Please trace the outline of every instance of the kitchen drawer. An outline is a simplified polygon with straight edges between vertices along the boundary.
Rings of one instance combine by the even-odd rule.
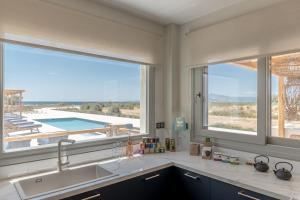
[[[223,200],[227,199],[234,200],[275,200],[275,198],[273,198],[251,191],[234,186],[220,181],[214,180],[212,178],[211,183],[211,200]]]

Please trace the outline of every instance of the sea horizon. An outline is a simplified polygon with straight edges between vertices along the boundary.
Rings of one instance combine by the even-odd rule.
[[[38,105],[49,104],[47,105],[52,104],[63,104],[76,105],[80,105],[88,103],[139,103],[139,101],[23,101],[23,104],[26,105]]]

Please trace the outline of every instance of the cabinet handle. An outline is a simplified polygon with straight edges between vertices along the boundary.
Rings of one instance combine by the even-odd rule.
[[[252,200],[260,200],[260,199],[246,194],[244,194],[244,191],[241,191],[237,193],[239,194],[237,195],[245,197]]]
[[[145,178],[146,181],[156,178],[160,176],[160,174],[158,174]]]
[[[197,176],[192,176],[191,174],[187,173],[184,174],[184,175],[195,180],[199,180],[199,177]]]
[[[90,200],[97,197],[100,197],[101,194],[97,194],[95,195],[81,199],[84,200]]]

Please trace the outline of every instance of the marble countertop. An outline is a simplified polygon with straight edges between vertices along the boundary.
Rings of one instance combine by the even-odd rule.
[[[300,174],[294,172],[291,181],[283,181],[276,178],[271,170],[267,173],[261,173],[256,171],[252,166],[242,165],[232,165],[220,162],[209,160],[204,160],[197,156],[191,156],[186,152],[180,152],[170,153],[171,152],[163,154],[155,154],[140,156],[130,159],[123,159],[121,162],[113,161],[98,162],[102,167],[117,174],[118,175],[108,179],[88,184],[83,185],[52,194],[47,196],[43,196],[43,199],[54,200],[74,195],[101,187],[135,177],[150,172],[165,168],[174,165],[199,174],[241,187],[276,198],[284,200],[300,200]],[[9,180],[0,181],[0,200],[21,200],[16,190]]]

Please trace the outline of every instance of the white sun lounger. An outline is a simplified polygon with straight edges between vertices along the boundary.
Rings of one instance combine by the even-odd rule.
[[[26,124],[24,125],[16,125],[18,128],[23,129],[29,129],[32,133],[34,129],[38,130],[36,131],[39,132],[39,127],[43,126],[40,124]]]
[[[11,119],[9,118],[14,119],[20,119],[25,118],[25,117],[17,115],[4,115],[4,118]]]
[[[27,139],[29,140],[18,141],[8,142],[4,142],[4,148],[7,149],[12,149],[19,148],[30,147],[31,139]],[[31,134],[33,133],[30,132],[19,131],[17,132],[8,133],[9,138],[10,137],[19,136]]]
[[[4,117],[5,122],[6,121],[19,120],[26,120],[26,118],[24,117]]]
[[[25,122],[28,120],[24,119],[5,119],[6,122],[11,122],[9,123],[18,122]]]
[[[9,122],[13,125],[27,125],[34,124],[34,122],[28,121],[25,120],[25,121]]]

